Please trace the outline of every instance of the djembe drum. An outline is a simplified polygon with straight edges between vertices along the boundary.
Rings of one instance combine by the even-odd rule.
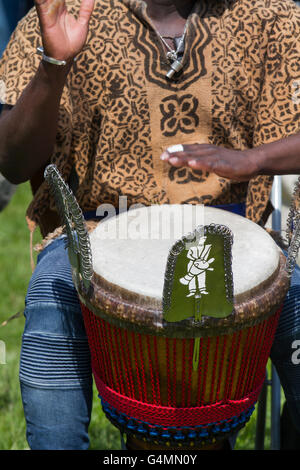
[[[250,417],[265,379],[265,371],[283,300],[288,290],[290,273],[286,271],[286,259],[268,233],[256,224],[240,216],[216,209],[199,206],[167,205],[139,208],[102,221],[88,236],[79,209],[55,168],[51,166],[47,170],[46,177],[55,187],[57,200],[66,224],[74,282],[80,299],[91,352],[93,374],[106,417],[122,432],[127,435],[127,448],[132,449],[195,449],[218,448],[219,443],[243,427]],[[75,224],[75,235],[66,215],[73,214],[72,220]],[[130,237],[127,228],[131,225],[133,231]],[[169,230],[165,237],[163,227]],[[183,218],[184,224],[176,223]]]

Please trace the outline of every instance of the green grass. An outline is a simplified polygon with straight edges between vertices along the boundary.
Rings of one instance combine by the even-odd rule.
[[[31,199],[29,184],[19,186],[10,204],[0,215],[0,323],[15,313],[24,310],[24,299],[31,274],[29,240],[29,234],[25,219],[25,212]],[[25,423],[19,387],[18,375],[21,338],[25,319],[21,316],[0,329],[0,339],[6,343],[6,365],[0,365],[0,450],[19,450],[28,449],[26,438]],[[104,416],[94,387],[94,401],[90,431],[91,449],[106,450],[115,450],[120,449],[119,433]],[[249,423],[239,434],[235,449],[253,449],[255,432],[255,412]],[[268,414],[267,425],[266,448],[270,446],[270,420]],[[35,237],[35,243],[40,239],[38,233]]]
[[[29,238],[23,211],[30,201],[30,193],[28,185],[21,185],[15,195],[12,202],[0,215],[0,323],[15,313],[24,309],[24,296],[31,273],[29,251]],[[20,350],[21,335],[24,323],[23,317],[11,322],[5,327],[0,328],[0,339],[6,343],[6,365],[0,365],[0,449],[23,449],[27,448],[23,410],[21,404],[18,380],[18,361]]]

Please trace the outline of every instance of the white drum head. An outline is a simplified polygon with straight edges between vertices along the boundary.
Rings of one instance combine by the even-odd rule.
[[[234,235],[232,251],[232,263],[234,287],[234,297],[244,295],[256,288],[269,279],[277,270],[280,258],[279,249],[271,237],[263,228],[243,217],[223,210],[196,205],[157,205],[131,210],[113,218],[103,220],[90,235],[94,271],[108,282],[126,290],[142,296],[150,297],[158,301],[162,300],[165,270],[169,251],[175,241],[192,231],[199,225],[219,224],[229,227]]]

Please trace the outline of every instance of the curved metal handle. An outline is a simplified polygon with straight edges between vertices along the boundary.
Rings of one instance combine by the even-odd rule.
[[[61,176],[56,166],[52,164],[46,167],[44,175],[45,179],[48,183],[53,193],[58,210],[60,214],[67,238],[68,253],[71,265],[76,275],[80,274],[85,288],[89,288],[91,279],[93,274],[92,259],[90,241],[83,215],[75,196]]]
[[[291,278],[295,268],[300,247],[300,177],[299,177],[294,189],[291,207],[289,213],[287,221],[287,229],[286,234],[289,247],[288,250],[288,255],[286,265],[286,270]]]

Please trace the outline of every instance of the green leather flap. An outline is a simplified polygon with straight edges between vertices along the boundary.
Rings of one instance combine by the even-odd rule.
[[[203,316],[218,318],[228,317],[233,311],[233,291],[231,261],[231,253],[232,235],[227,227],[215,226],[202,227],[202,232],[195,232],[193,241],[188,243],[184,240],[174,245],[170,252],[166,271],[163,303],[164,319],[169,322],[178,322],[193,317],[199,322]]]

